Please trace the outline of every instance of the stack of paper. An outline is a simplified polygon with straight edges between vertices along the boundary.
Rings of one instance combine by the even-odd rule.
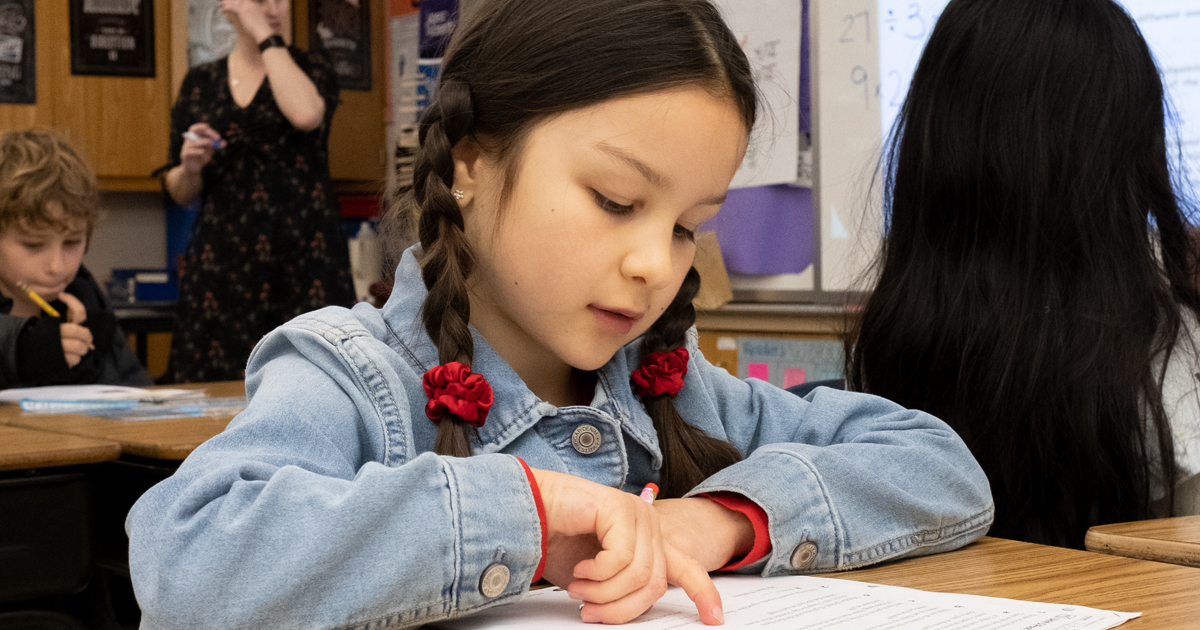
[[[17,402],[24,410],[54,412],[58,413],[98,409],[114,409],[131,408],[140,401],[152,402],[205,397],[202,389],[148,389],[110,385],[64,385],[56,386],[11,389],[0,391],[0,401]]]

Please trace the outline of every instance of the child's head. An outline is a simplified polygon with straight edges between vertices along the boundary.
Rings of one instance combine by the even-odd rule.
[[[690,304],[700,281],[690,266],[694,248],[690,234],[716,212],[743,153],[758,103],[747,58],[713,6],[705,0],[498,0],[484,3],[454,37],[442,67],[437,98],[421,125],[412,201],[419,215],[418,232],[423,248],[422,273],[429,292],[424,311],[425,327],[439,348],[440,362],[472,363],[474,350],[467,323],[474,323],[520,375],[522,359],[538,364],[541,359],[584,370],[597,369],[626,342],[646,332],[645,352],[668,351],[680,346],[695,317]],[[535,291],[550,286],[577,287],[578,291]],[[672,430],[660,428],[660,441],[670,441]],[[682,486],[666,483],[665,497]],[[672,447],[662,445],[667,461],[672,460]],[[469,447],[465,435],[453,441]]]
[[[957,430],[990,477],[997,508],[994,535],[1078,547],[1089,524],[1149,518],[1151,497],[1158,493],[1169,507],[1174,475],[1172,439],[1161,388],[1164,366],[1182,332],[1183,313],[1200,314],[1200,296],[1191,281],[1196,257],[1191,249],[1185,214],[1172,187],[1166,140],[1164,90],[1151,53],[1132,18],[1112,0],[950,0],[922,54],[895,130],[886,170],[888,223],[876,286],[860,316],[858,333],[847,340],[847,378],[851,386],[939,416]]]
[[[890,161],[890,229],[901,231],[893,241],[908,240],[908,231],[918,229],[965,254],[977,248],[979,236],[1006,248],[1046,249],[1045,244],[1083,241],[1111,252],[1113,234],[1143,253],[1149,214],[1158,222],[1178,222],[1178,210],[1169,175],[1164,126],[1164,91],[1154,60],[1133,19],[1112,0],[952,0],[942,14],[923,53],[898,120]]]
[[[8,282],[24,281],[51,300],[73,279],[97,219],[97,186],[93,172],[71,147],[52,133],[43,131],[15,131],[0,135],[0,273]]]

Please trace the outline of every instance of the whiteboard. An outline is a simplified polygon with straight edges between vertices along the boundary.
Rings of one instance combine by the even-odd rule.
[[[811,57],[814,166],[814,201],[816,209],[819,253],[814,279],[815,289],[820,292],[841,292],[867,289],[863,275],[879,246],[882,233],[881,191],[878,185],[879,154],[882,144],[879,95],[880,75],[879,44],[876,0],[810,0]]]

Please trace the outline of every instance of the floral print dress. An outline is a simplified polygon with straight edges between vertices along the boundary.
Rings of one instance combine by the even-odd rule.
[[[234,380],[243,378],[246,361],[255,344],[266,333],[297,315],[329,305],[351,306],[354,301],[347,242],[331,184],[328,163],[328,139],[332,117],[339,100],[336,76],[323,56],[288,47],[294,60],[313,82],[326,103],[324,123],[308,133],[294,129],[276,105],[266,77],[250,103],[243,108],[234,101],[229,85],[227,58],[196,66],[186,75],[172,113],[169,169],[179,164],[184,131],[197,122],[207,122],[227,143],[202,170],[201,206],[186,256],[179,266],[179,298],[167,378],[175,382]]]

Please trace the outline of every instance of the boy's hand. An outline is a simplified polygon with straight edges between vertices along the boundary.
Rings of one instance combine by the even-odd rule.
[[[546,579],[568,590],[572,597],[584,601],[580,616],[585,622],[622,623],[632,620],[650,608],[665,592],[669,583],[680,585],[696,604],[703,622],[712,625],[722,623],[720,597],[706,572],[696,561],[666,544],[654,508],[636,496],[570,475],[533,469],[545,506],[547,526]]]
[[[87,319],[86,309],[82,303],[73,295],[63,292],[57,297],[67,308],[67,315],[65,323],[60,324],[60,333],[64,354],[68,367],[74,367],[79,364],[83,357],[94,348],[92,335],[89,329],[81,325]]]
[[[214,142],[224,144],[219,133],[213,129],[206,123],[195,123],[189,127],[188,133],[194,135],[197,139],[185,137],[180,153],[181,163],[186,173],[199,174],[204,166],[210,162],[214,153]]]

